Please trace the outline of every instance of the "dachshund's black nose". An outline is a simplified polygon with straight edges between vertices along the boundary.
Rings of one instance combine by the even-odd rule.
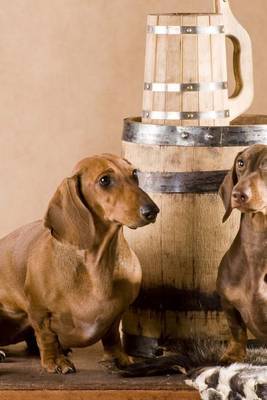
[[[237,203],[241,205],[247,203],[249,199],[249,197],[246,193],[242,191],[237,191],[237,190],[232,193],[232,197],[235,203]]]
[[[141,215],[148,221],[152,221],[156,219],[157,215],[159,212],[160,211],[158,207],[154,204],[146,204],[140,208]]]

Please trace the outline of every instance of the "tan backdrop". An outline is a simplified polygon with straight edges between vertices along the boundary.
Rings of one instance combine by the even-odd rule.
[[[0,0],[0,177],[1,192],[0,201],[0,235],[4,234],[16,227],[43,215],[49,198],[62,178],[68,174],[77,160],[92,153],[107,152],[119,153],[122,119],[127,116],[140,114],[142,94],[146,14],[153,12],[211,11],[213,2],[206,0]],[[267,0],[231,0],[232,7],[239,20],[249,31],[253,41],[254,49],[256,95],[251,112],[264,113],[267,106],[267,54]]]

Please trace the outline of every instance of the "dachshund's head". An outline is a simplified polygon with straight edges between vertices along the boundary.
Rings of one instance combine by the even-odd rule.
[[[59,239],[71,236],[71,231],[75,228],[87,230],[89,232],[98,225],[99,229],[109,225],[124,225],[134,229],[155,222],[159,209],[149,196],[138,186],[138,175],[136,169],[126,160],[114,155],[104,154],[103,155],[90,157],[82,160],[76,165],[73,172],[73,176],[64,180],[57,190],[50,203],[45,218],[45,226],[49,228],[54,236]]]
[[[231,213],[232,209],[237,208],[243,213],[254,213],[261,212],[265,214],[267,213],[267,145],[254,145],[239,153],[236,157],[232,168],[225,178],[220,188],[219,192],[224,204],[226,212],[223,221],[227,220]]]

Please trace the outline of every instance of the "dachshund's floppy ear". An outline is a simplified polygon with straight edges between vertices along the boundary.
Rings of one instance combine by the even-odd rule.
[[[44,220],[44,225],[50,230],[52,235],[58,240],[64,243],[69,243],[81,249],[85,249],[89,247],[94,235],[94,224],[93,217],[83,198],[81,190],[80,179],[79,175],[74,175],[73,177],[64,179],[53,196],[49,204]]]
[[[230,216],[232,212],[231,200],[232,196],[232,192],[234,187],[237,183],[238,180],[236,172],[236,167],[235,167],[237,159],[242,153],[241,151],[236,157],[232,168],[225,177],[219,189],[219,194],[223,202],[225,209],[225,213],[223,218],[223,222],[225,222]]]

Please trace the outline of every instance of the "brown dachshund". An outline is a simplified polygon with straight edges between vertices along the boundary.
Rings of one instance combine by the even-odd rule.
[[[0,240],[0,274],[1,278],[0,297],[0,345],[6,345],[25,340],[31,343],[31,334],[34,330],[40,352],[42,366],[48,372],[66,373],[75,371],[75,367],[65,354],[66,349],[91,345],[101,339],[106,356],[116,360],[121,367],[129,364],[130,360],[122,349],[119,332],[119,325],[122,313],[134,301],[138,294],[141,280],[141,269],[137,258],[124,238],[122,228],[123,224],[134,229],[155,221],[159,209],[149,197],[138,186],[137,172],[133,168],[130,163],[116,156],[106,154],[85,159],[79,162],[74,171],[74,175],[61,183],[49,204],[44,221],[38,221],[22,227]]]
[[[220,194],[224,203],[226,211],[224,221],[229,217],[233,208],[236,208],[242,212],[239,232],[230,248],[223,258],[219,268],[217,283],[217,288],[222,300],[222,304],[231,332],[231,340],[225,353],[222,358],[222,362],[230,363],[244,360],[246,354],[247,332],[247,327],[256,338],[267,340],[267,334],[267,145],[254,145],[237,155],[233,168],[226,177],[220,189]]]

